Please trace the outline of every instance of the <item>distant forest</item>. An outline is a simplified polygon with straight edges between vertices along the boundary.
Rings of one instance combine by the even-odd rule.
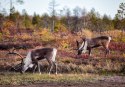
[[[116,17],[112,18],[108,15],[104,14],[105,15],[100,15],[99,11],[98,13],[93,7],[91,10],[92,11],[88,11],[84,8],[76,7],[72,10],[71,10],[68,8],[66,8],[62,10],[60,10],[60,14],[59,12],[58,14],[55,8],[56,8],[56,2],[53,2],[56,0],[53,0],[49,5],[48,7],[50,7],[50,14],[44,13],[43,15],[39,15],[35,13],[34,14],[33,16],[32,16],[27,13],[25,9],[24,9],[22,14],[17,11],[15,11],[15,6],[14,8],[12,1],[10,4],[10,11],[9,15],[6,15],[6,9],[2,10],[0,13],[0,33],[3,34],[3,33],[6,34],[9,32],[12,32],[16,30],[18,32],[20,32],[22,30],[33,30],[48,29],[52,32],[64,31],[66,30],[74,32],[77,32],[83,29],[88,29],[92,31],[103,32],[101,31],[113,30],[115,29],[120,30],[124,30],[125,28],[125,3],[120,3],[119,8],[118,6],[118,11],[115,16]],[[16,3],[22,4],[23,2],[23,0],[17,0]]]

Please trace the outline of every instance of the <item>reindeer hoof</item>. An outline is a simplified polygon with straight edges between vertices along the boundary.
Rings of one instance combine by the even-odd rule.
[[[41,73],[38,74],[41,75]]]
[[[50,71],[49,74],[50,76]]]

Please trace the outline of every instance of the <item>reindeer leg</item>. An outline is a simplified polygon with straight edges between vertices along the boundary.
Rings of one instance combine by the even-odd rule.
[[[53,63],[51,64],[50,65],[49,76],[53,68]]]
[[[39,73],[40,75],[41,73],[40,66],[38,60],[34,60],[33,64],[35,64],[34,67],[34,73],[37,65],[37,69]]]
[[[111,51],[107,48],[106,50],[105,57],[107,57],[107,54],[111,53],[109,52]]]
[[[40,65],[39,65],[38,61],[36,62],[38,71],[41,76],[41,74]]]
[[[53,62],[55,67],[55,72],[57,75],[57,63],[55,62]]]
[[[36,63],[33,68],[33,73],[34,73],[37,67]]]
[[[105,46],[104,44],[103,46],[105,49],[105,56],[106,58],[108,53],[109,55],[109,50],[108,45]]]
[[[51,60],[47,59],[47,60],[49,64],[49,76],[53,68],[53,62]]]
[[[91,48],[89,48],[89,58],[91,55]]]

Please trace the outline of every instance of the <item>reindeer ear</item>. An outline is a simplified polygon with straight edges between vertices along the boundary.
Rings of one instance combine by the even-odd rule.
[[[76,39],[77,47],[78,49],[79,47],[79,43]]]

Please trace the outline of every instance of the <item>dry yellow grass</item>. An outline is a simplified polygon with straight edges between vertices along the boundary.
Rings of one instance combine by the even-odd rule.
[[[76,83],[81,82],[88,81],[88,82],[97,80],[102,78],[104,76],[100,76],[96,74],[61,74],[53,75],[55,74],[51,75],[45,74],[40,75],[38,74],[33,74],[27,73],[22,75],[18,73],[1,73],[0,76],[0,85],[20,85],[24,84],[22,85],[26,84],[25,85],[37,83],[39,82],[39,83],[43,81],[44,82],[71,82]]]

